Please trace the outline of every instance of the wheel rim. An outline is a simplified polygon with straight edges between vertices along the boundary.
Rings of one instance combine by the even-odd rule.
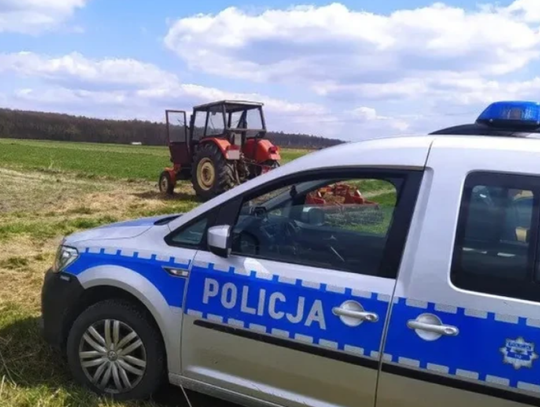
[[[160,188],[162,192],[166,192],[168,189],[169,184],[168,180],[166,176],[163,176],[160,183]]]
[[[212,161],[208,158],[203,158],[199,163],[197,167],[197,179],[200,187],[205,190],[209,190],[213,186],[215,179],[215,169]]]
[[[94,323],[86,330],[81,339],[79,349],[79,358],[81,366],[87,378],[101,391],[114,394],[126,392],[136,387],[142,379],[146,371],[147,357],[144,345],[137,333],[128,325],[120,321],[112,319],[108,319]]]

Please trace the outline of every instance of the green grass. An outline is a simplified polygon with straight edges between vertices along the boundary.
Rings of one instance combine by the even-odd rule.
[[[183,213],[187,212],[197,206],[195,199],[189,200],[183,201],[171,201],[167,206],[154,209],[149,209],[143,206],[139,207],[133,206],[123,213],[121,217],[117,217],[101,213],[94,214],[90,211],[83,211],[78,208],[66,211],[64,214],[69,215],[65,218],[54,212],[48,212],[35,216],[29,215],[23,218],[16,216],[0,218],[0,243],[14,237],[23,235],[35,240],[43,241],[49,239],[59,236],[65,236],[79,231],[98,227],[104,225],[124,220],[161,215]],[[83,213],[90,216],[82,217]],[[68,217],[70,215],[76,215],[76,217]]]
[[[380,194],[375,197],[375,201],[378,203],[381,208],[385,207],[386,208],[394,208],[396,204],[396,193],[394,192],[386,192]]]
[[[352,206],[343,212],[329,213],[326,216],[326,221],[329,226],[362,233],[374,234],[382,236],[386,235],[390,228],[396,202],[396,194],[394,190],[391,192],[385,192],[374,195],[372,199],[378,204],[379,209],[364,208],[361,206],[356,207]]]
[[[42,221],[34,219],[26,219],[22,221],[6,222],[0,226],[0,241],[5,240],[17,235],[25,235],[34,239],[43,240],[50,239],[57,236],[71,234],[77,231],[93,228],[118,221],[115,217],[105,215],[94,218],[56,219],[47,221]]]
[[[106,177],[118,179],[138,179],[156,181],[163,168],[170,165],[168,147],[122,145],[29,140],[0,139],[0,162],[4,166],[53,172],[71,172],[86,177]],[[305,154],[307,150],[289,149],[282,149],[282,165]]]

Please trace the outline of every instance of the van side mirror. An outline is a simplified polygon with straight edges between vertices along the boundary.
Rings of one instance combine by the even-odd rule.
[[[319,208],[313,207],[307,207],[303,209],[302,215],[302,220],[310,225],[315,226],[323,226],[326,219],[325,212]]]
[[[208,247],[211,252],[218,256],[223,257],[228,257],[231,251],[230,246],[230,235],[231,227],[227,225],[222,225],[218,226],[214,226],[208,229],[207,240]]]

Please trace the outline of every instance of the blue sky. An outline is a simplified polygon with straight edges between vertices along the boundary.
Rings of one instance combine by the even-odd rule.
[[[491,101],[506,99],[539,99],[540,0],[522,0],[475,3],[463,0],[453,0],[442,3],[423,0],[347,1],[325,2],[321,1],[207,0],[199,2],[164,0],[0,0],[0,107],[64,112],[98,117],[131,118],[161,120],[164,108],[183,108],[220,98],[249,98],[266,102],[269,127],[273,129],[309,133],[348,140],[426,132],[451,124],[471,121]]]

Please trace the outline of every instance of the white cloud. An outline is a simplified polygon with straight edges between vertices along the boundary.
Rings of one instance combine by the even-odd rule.
[[[489,103],[499,99],[534,98],[540,91],[540,77],[524,81],[486,79],[479,75],[450,72],[436,72],[427,77],[415,76],[383,84],[340,85],[334,82],[319,84],[319,91],[329,97],[358,97],[358,103],[334,104],[330,99],[326,105],[314,103],[300,103],[254,93],[233,92],[192,83],[185,83],[176,75],[151,64],[131,59],[91,59],[76,53],[55,57],[25,52],[0,55],[0,75],[18,75],[32,80],[32,85],[3,96],[2,104],[27,109],[50,110],[110,117],[162,120],[164,108],[190,109],[193,105],[224,99],[258,100],[265,103],[269,129],[292,131],[352,140],[368,137],[386,136],[407,131],[428,131],[451,124],[454,118],[469,121]],[[375,105],[364,105],[362,99],[372,101]]]
[[[540,91],[540,76],[535,76],[540,63],[540,0],[516,0],[503,8],[495,3],[468,10],[436,3],[428,7],[396,11],[384,15],[349,9],[338,2],[321,7],[307,6],[251,11],[231,7],[213,15],[201,14],[169,22],[169,30],[164,40],[167,47],[182,58],[193,71],[187,80],[176,73],[139,60],[124,58],[91,59],[77,52],[59,56],[49,56],[30,52],[0,53],[0,78],[5,84],[13,76],[31,79],[21,89],[0,96],[1,103],[39,109],[65,111],[109,117],[131,117],[161,119],[165,108],[189,109],[194,105],[220,99],[244,99],[264,101],[270,128],[336,137],[349,140],[407,132],[427,132],[447,125],[470,121],[492,101],[506,99],[536,99]],[[6,15],[21,17],[20,32],[36,32],[60,27],[76,9],[84,6],[89,0],[0,0],[0,33],[6,30]],[[221,89],[219,85],[206,86],[198,80],[200,72],[251,82],[254,90],[238,92],[232,87],[238,81],[226,82],[229,89]],[[260,90],[269,87],[258,83],[270,83],[272,98]],[[281,90],[300,97],[279,97]],[[27,18],[31,15],[43,16],[34,20]]]
[[[540,3],[536,0],[516,0],[509,6],[505,10],[504,7],[501,11],[515,17],[522,19],[527,22],[534,23],[540,22]]]
[[[78,53],[73,53],[59,57],[53,57],[27,52],[0,54],[0,71],[11,71],[25,76],[42,78],[65,84],[70,84],[74,87],[105,87],[116,86],[142,88],[153,86],[161,86],[178,82],[177,76],[165,71],[152,64],[145,63],[132,59],[107,59],[95,60],[89,59]]]
[[[372,108],[366,107],[361,107],[354,109],[351,113],[356,116],[360,119],[364,121],[370,121],[377,120],[381,117],[377,115],[377,114],[376,110]]]
[[[278,130],[329,136],[339,136],[336,119],[326,111],[324,107],[314,104],[299,104],[252,94],[230,93],[218,89],[189,84],[180,85],[163,92],[156,92],[152,89],[134,90],[99,90],[73,89],[60,86],[45,86],[18,89],[10,94],[0,94],[0,101],[4,106],[21,109],[58,112],[115,119],[131,119],[163,121],[165,109],[178,109],[190,111],[195,105],[223,99],[254,100],[263,102],[268,130]],[[325,120],[319,120],[319,114],[325,118]]]
[[[77,90],[58,87],[52,87],[50,88],[43,88],[37,89],[27,88],[19,89],[14,92],[14,96],[19,100],[29,102],[35,102],[43,105],[52,104],[70,105],[77,104],[86,104],[117,105],[125,104],[128,100],[127,93],[120,91],[97,91]]]
[[[455,72],[449,72],[440,71],[425,76],[415,75],[395,81],[390,81],[380,84],[369,83],[348,85],[329,82],[317,85],[315,91],[319,94],[333,100],[343,100],[347,101],[356,100],[367,101],[392,105],[400,105],[410,111],[416,106],[444,106],[444,104],[456,106],[484,106],[496,100],[530,99],[537,100],[540,93],[540,76],[534,77],[524,80],[519,80],[508,78],[493,78],[471,73],[464,74]],[[439,112],[444,115],[444,110]]]
[[[167,47],[185,60],[192,68],[218,75],[255,81],[309,83],[319,90],[330,77],[337,87],[365,83],[381,84],[391,80],[405,79],[412,75],[420,76],[443,70],[488,75],[501,75],[518,70],[540,56],[540,31],[534,23],[540,20],[539,0],[517,0],[506,8],[487,6],[471,11],[436,3],[428,7],[396,11],[388,15],[375,14],[362,11],[353,11],[338,3],[320,7],[310,6],[298,6],[283,10],[272,9],[256,14],[250,14],[234,7],[228,8],[215,15],[198,15],[177,20],[170,28],[164,40]]]
[[[537,99],[540,92],[540,77],[533,76],[540,65],[540,0],[515,0],[508,5],[484,4],[475,9],[465,9],[438,3],[423,8],[397,10],[385,15],[350,9],[338,3],[321,6],[302,6],[253,12],[231,7],[216,14],[201,14],[179,19],[171,23],[164,44],[196,71],[254,82],[264,82],[310,90],[315,97],[324,98],[332,114],[319,117],[309,124],[319,121],[327,132],[341,133],[340,137],[351,139],[371,136],[375,131],[386,135],[403,131],[424,132],[455,123],[472,121],[491,101],[508,99]]]
[[[234,92],[183,82],[174,74],[161,69],[155,65],[132,59],[90,59],[76,53],[55,57],[26,52],[9,54],[0,54],[0,73],[20,76],[24,78],[40,79],[42,84],[36,87],[28,87],[16,90],[10,97],[13,105],[45,110],[66,108],[66,111],[81,113],[86,107],[88,112],[96,112],[107,117],[142,118],[140,117],[162,120],[164,108],[190,109],[194,105],[224,99],[251,100],[263,102],[270,118],[269,125],[272,129],[301,130],[302,124],[314,116],[326,114],[328,109],[314,103],[296,103],[255,93]]]
[[[383,124],[382,125],[398,131],[406,131],[409,127],[409,123],[401,117],[394,117],[386,116],[378,114],[377,110],[373,108],[369,107],[362,106],[347,112],[350,117],[356,118],[358,123],[368,125],[370,126]]]
[[[173,102],[187,99],[202,102],[200,103],[218,100],[232,99],[237,100],[255,100],[262,101],[267,109],[274,112],[286,115],[298,116],[323,114],[327,111],[323,106],[313,103],[294,103],[279,99],[267,97],[256,93],[247,94],[225,91],[215,88],[192,84],[183,84],[179,82],[170,87],[150,88],[138,91],[137,95],[144,98]]]
[[[89,0],[0,0],[0,33],[5,32],[12,32],[30,34],[36,34],[48,30],[56,28],[72,16],[75,10],[84,7]]]

